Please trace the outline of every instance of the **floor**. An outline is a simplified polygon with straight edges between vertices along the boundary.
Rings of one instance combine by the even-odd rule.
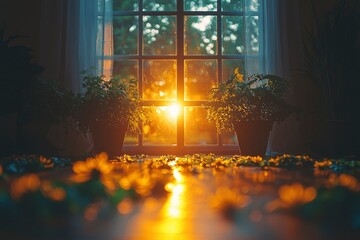
[[[61,223],[63,227],[57,233],[58,239],[91,240],[121,240],[134,239],[175,240],[179,239],[196,240],[211,240],[224,239],[228,240],[267,239],[291,240],[302,239],[310,240],[314,239],[360,239],[359,227],[344,226],[340,223],[350,220],[340,214],[330,215],[335,221],[326,221],[327,215],[320,215],[326,218],[311,219],[316,215],[308,214],[308,208],[304,207],[320,195],[320,188],[333,184],[334,178],[338,178],[342,175],[334,175],[327,171],[304,171],[275,168],[245,167],[225,167],[221,165],[211,168],[188,168],[180,167],[164,168],[155,166],[151,167],[145,163],[115,163],[114,172],[120,176],[119,183],[126,188],[127,182],[137,183],[136,191],[141,197],[135,200],[128,198],[123,199],[117,206],[115,211],[109,210],[104,202],[105,207],[88,208],[82,216],[75,216]],[[69,169],[64,169],[54,173],[45,173],[41,175],[42,179],[58,178],[67,179],[74,174]],[[19,237],[15,232],[13,236],[5,235],[6,239],[31,239],[26,237]],[[355,188],[360,186],[357,181]],[[332,208],[325,210],[331,212]],[[339,208],[343,206],[334,205]]]

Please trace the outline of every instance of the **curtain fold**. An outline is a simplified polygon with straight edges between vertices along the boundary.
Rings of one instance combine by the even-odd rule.
[[[97,0],[72,0],[54,1],[42,0],[42,8],[40,46],[40,63],[44,66],[46,71],[44,77],[56,80],[75,93],[79,92],[81,88],[81,76],[80,72],[91,67],[96,67],[96,44],[97,26],[96,22],[97,8]]]
[[[263,38],[261,38],[262,49],[263,53],[260,56],[264,67],[263,72],[280,76],[286,79],[290,84],[290,90],[284,98],[291,104],[296,105],[295,96],[293,91],[294,85],[293,81],[297,73],[293,70],[298,68],[299,62],[290,56],[302,56],[298,51],[301,47],[300,37],[301,31],[299,21],[299,8],[297,0],[292,1],[280,0],[262,0],[263,5],[262,32]],[[274,124],[270,137],[267,151],[268,155],[275,152],[280,153],[298,152],[301,148],[298,122],[293,115],[283,122]]]
[[[99,16],[98,31],[97,42],[98,44],[97,49],[97,53],[98,59],[101,59],[98,64],[98,73],[104,75],[107,80],[113,75],[113,61],[114,61],[112,57],[114,54],[113,31],[113,0],[102,0],[98,2],[100,3],[99,12]]]
[[[66,84],[73,92],[78,93],[81,89],[81,72],[91,67],[96,67],[96,39],[97,31],[96,26],[97,4],[97,0],[69,0],[67,6],[66,38],[65,63],[65,67],[64,72]]]

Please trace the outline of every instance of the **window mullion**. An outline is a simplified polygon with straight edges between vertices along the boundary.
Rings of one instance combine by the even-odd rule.
[[[177,3],[177,100],[178,104],[182,107],[177,119],[177,145],[179,150],[184,147],[184,109],[183,105],[184,99],[184,6],[182,0],[178,0]]]
[[[139,25],[138,52],[138,85],[139,95],[142,99],[143,95],[143,61],[142,57],[143,57],[142,53],[143,45],[143,1],[139,0],[138,20]],[[138,135],[138,146],[141,147],[143,146],[143,134],[139,134]],[[140,129],[141,133],[142,133],[143,128],[143,124],[141,121],[140,125]]]
[[[218,73],[217,71],[218,85],[222,80],[222,24],[221,5],[221,0],[218,0],[217,3],[217,41],[218,47],[217,51],[217,55]],[[221,134],[218,134],[217,136],[218,146],[220,146],[220,148],[223,144],[223,142]]]

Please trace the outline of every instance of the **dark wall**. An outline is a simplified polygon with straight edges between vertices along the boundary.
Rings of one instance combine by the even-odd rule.
[[[40,28],[41,6],[41,0],[0,0],[0,26],[4,25],[6,29],[5,36],[20,35],[24,35],[28,38],[22,38],[15,41],[22,44],[32,49],[34,54],[34,60],[36,61],[39,56],[39,47]]]

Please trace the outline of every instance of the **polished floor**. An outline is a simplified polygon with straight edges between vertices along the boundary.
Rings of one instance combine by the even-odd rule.
[[[138,162],[117,161],[97,160],[76,163],[70,168],[40,173],[41,181],[84,181],[84,177],[98,177],[108,190],[112,192],[114,180],[123,189],[134,189],[137,198],[124,197],[113,208],[109,207],[107,201],[101,200],[89,205],[84,212],[51,224],[35,225],[38,229],[33,237],[20,229],[1,235],[3,240],[20,239],[123,240],[184,240],[223,240],[277,239],[281,240],[360,239],[360,209],[359,200],[360,184],[358,180],[359,171],[336,172],[328,169],[288,169],[272,167],[237,166],[227,159],[221,158],[194,164],[189,161],[175,158],[156,161],[149,159]],[[253,158],[252,162],[258,164],[260,160]],[[93,174],[96,167],[99,171]],[[55,229],[48,229],[50,225]],[[69,198],[71,191],[67,192]],[[323,165],[329,164],[323,161]]]

